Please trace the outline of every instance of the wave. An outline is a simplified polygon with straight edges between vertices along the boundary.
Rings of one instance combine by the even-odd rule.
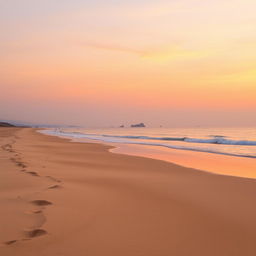
[[[106,137],[123,138],[132,139],[138,139],[153,140],[157,140],[174,141],[183,141],[187,138],[185,137],[159,137],[143,136],[126,136],[110,135],[103,135],[105,134],[101,135],[101,136]]]
[[[232,145],[249,146],[256,146],[256,141],[242,140],[230,140],[221,138],[207,139],[199,139],[187,138],[184,141],[186,142],[199,143],[220,144],[225,145]]]
[[[85,134],[77,132],[73,132],[82,136],[100,136],[110,138],[116,138],[133,139],[148,140],[169,141],[180,141],[192,143],[200,143],[217,144],[230,145],[251,146],[256,146],[256,141],[242,140],[233,140],[225,139],[225,136],[215,135],[211,136],[215,138],[207,139],[192,138],[186,137],[161,137],[141,136],[136,136],[128,135],[122,136],[116,135],[112,135],[100,134],[102,135],[96,134]]]
[[[164,137],[162,138],[146,136],[119,136],[105,135],[91,134],[87,134],[76,132],[68,132],[48,130],[44,130],[40,132],[51,135],[62,136],[77,139],[88,139],[106,142],[111,143],[134,144],[140,145],[157,146],[164,147],[174,149],[194,151],[226,155],[239,157],[243,157],[256,158],[256,156],[247,154],[239,153],[233,153],[221,151],[223,149],[217,150],[214,148],[210,148],[194,147],[179,145],[173,145],[164,143],[164,140],[182,141],[186,142],[201,143],[217,144],[234,145],[249,145],[251,146],[256,145],[256,141],[242,141],[228,140],[219,138],[211,139],[196,139],[184,137],[179,138],[173,137]],[[136,139],[146,139],[149,141],[139,141]],[[158,140],[158,142],[151,142],[148,140]]]

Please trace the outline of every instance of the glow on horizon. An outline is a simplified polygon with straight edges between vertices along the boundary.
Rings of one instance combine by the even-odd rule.
[[[242,111],[241,120],[247,125],[256,125],[255,113],[256,109],[256,20],[255,16],[256,2],[251,0],[217,1],[182,0],[164,1],[120,1],[69,1],[46,0],[38,4],[31,0],[0,1],[0,27],[1,31],[0,52],[0,84],[1,92],[0,115],[6,119],[23,119],[28,121],[55,122],[66,122],[64,112],[77,117],[71,117],[70,122],[77,124],[89,123],[93,125],[100,125],[110,121],[117,124],[123,121],[141,120],[147,115],[147,122],[172,124],[166,117],[168,110],[180,125],[189,125],[189,120],[194,116],[194,122],[199,124],[234,125],[242,125],[237,117],[237,112]],[[49,101],[52,113],[47,116]],[[32,108],[36,102],[42,106]],[[148,112],[155,112],[152,118]],[[218,117],[219,113],[223,114],[222,118]],[[207,117],[206,112],[212,113]],[[185,117],[180,119],[181,113]]]

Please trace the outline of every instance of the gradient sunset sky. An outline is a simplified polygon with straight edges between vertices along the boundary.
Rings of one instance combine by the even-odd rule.
[[[154,0],[121,0],[117,1],[87,0],[0,0],[0,119],[17,120],[39,123],[96,126],[106,126],[144,122],[152,126],[252,126],[256,124],[256,0]]]

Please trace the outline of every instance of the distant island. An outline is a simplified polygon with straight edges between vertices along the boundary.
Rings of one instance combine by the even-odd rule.
[[[132,124],[131,126],[132,128],[141,127],[146,127],[144,123],[140,123],[138,124]]]

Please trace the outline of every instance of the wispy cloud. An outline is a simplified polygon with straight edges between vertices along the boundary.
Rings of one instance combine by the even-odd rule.
[[[172,45],[155,47],[155,48],[140,49],[131,47],[124,46],[110,43],[109,44],[105,43],[91,42],[87,41],[89,42],[84,42],[80,44],[84,47],[86,47],[93,48],[101,50],[114,51],[120,52],[137,55],[138,57],[150,59],[158,61],[180,58],[202,57],[202,56],[206,55],[206,51],[200,51],[187,49],[183,48],[179,45],[174,44]]]
[[[118,45],[112,44],[99,43],[95,42],[88,42],[90,41],[81,43],[82,46],[87,47],[104,50],[115,51],[117,51],[127,53],[135,54],[141,56],[145,55],[147,52],[143,50],[137,49],[132,48]]]

